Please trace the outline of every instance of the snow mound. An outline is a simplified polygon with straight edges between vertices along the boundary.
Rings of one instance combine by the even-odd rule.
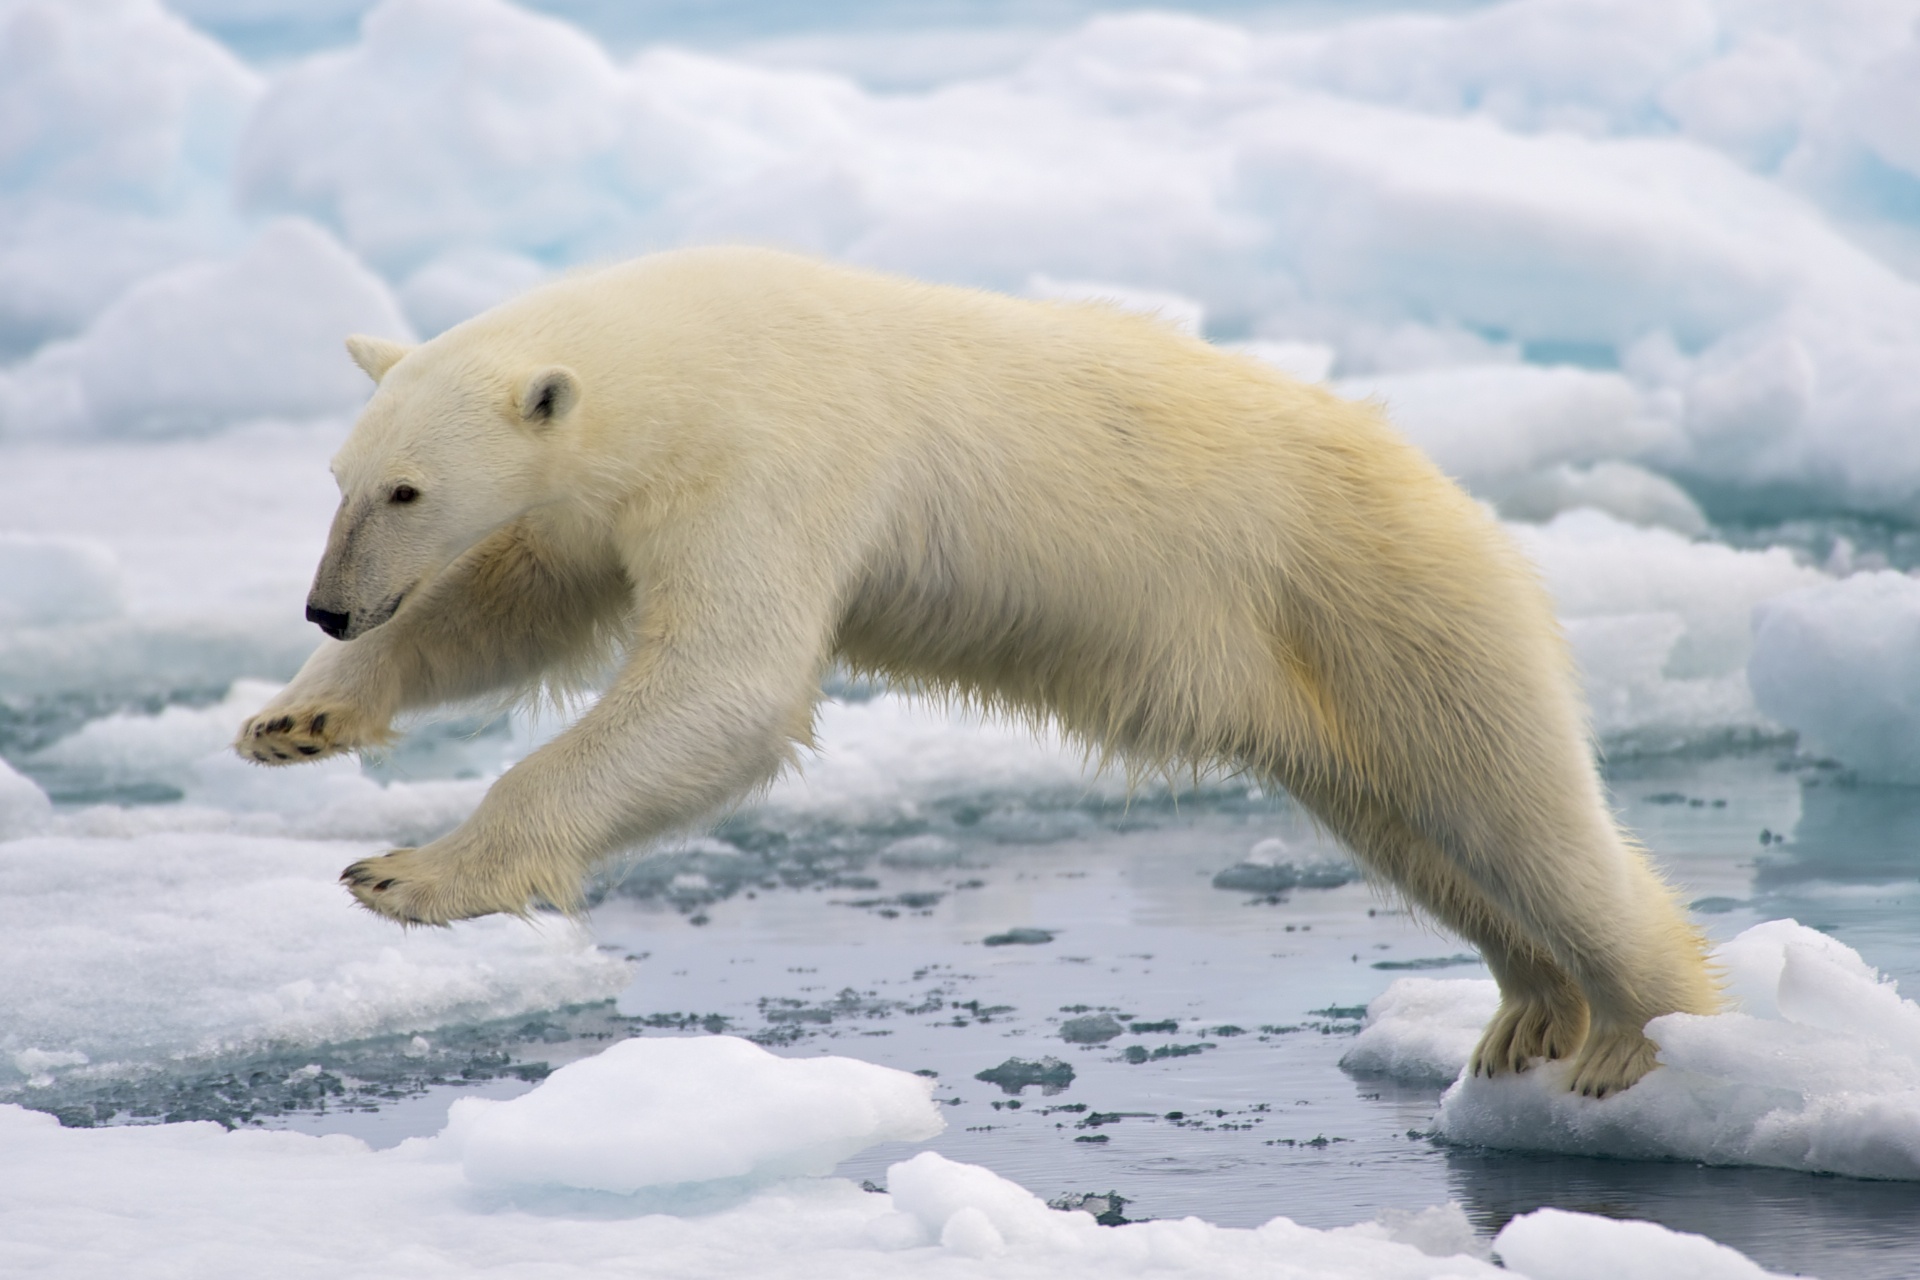
[[[630,1039],[558,1070],[529,1094],[505,1101],[463,1097],[450,1110],[446,1138],[460,1149],[465,1174],[477,1184],[489,1186],[553,1185],[628,1195],[643,1188],[731,1179],[767,1180],[829,1173],[838,1162],[883,1141],[924,1141],[945,1129],[928,1078],[848,1058],[785,1059],[736,1037]]]
[[[224,1280],[262,1274],[388,1274],[400,1258],[415,1272],[472,1276],[631,1277],[640,1258],[649,1274],[900,1280],[1046,1276],[1053,1280],[1107,1280],[1130,1276],[1190,1276],[1221,1280],[1621,1280],[1684,1275],[1716,1280],[1758,1280],[1766,1274],[1731,1251],[1651,1224],[1614,1222],[1546,1209],[1514,1220],[1497,1242],[1508,1268],[1447,1248],[1464,1243],[1457,1208],[1321,1231],[1279,1217],[1255,1229],[1220,1228],[1193,1217],[1101,1228],[1087,1213],[1051,1210],[1030,1192],[986,1169],[923,1153],[888,1169],[889,1194],[869,1194],[845,1179],[805,1178],[688,1201],[690,1210],[653,1191],[626,1202],[556,1188],[477,1195],[457,1152],[458,1120],[439,1139],[417,1139],[378,1153],[353,1137],[222,1129],[210,1123],[66,1130],[48,1115],[0,1105],[0,1240],[50,1278],[166,1273]],[[678,1121],[684,1133],[725,1132],[752,1100],[715,1093]],[[578,1142],[595,1142],[611,1117],[598,1107],[562,1117]]]
[[[1920,784],[1920,581],[1895,572],[1870,572],[1776,596],[1760,604],[1754,614],[1754,648],[1747,672],[1761,708],[1800,733],[1803,749],[1837,757],[1865,781]]]
[[[302,219],[281,219],[267,226],[240,255],[229,260],[193,262],[144,279],[107,307],[78,339],[48,345],[21,368],[0,376],[0,429],[10,433],[79,433],[152,435],[204,430],[262,417],[309,417],[351,410],[366,397],[366,380],[340,350],[341,337],[354,331],[406,338],[412,332],[388,288],[325,231]]]
[[[346,1041],[610,998],[626,985],[629,966],[600,952],[583,929],[555,920],[535,928],[504,917],[472,922],[457,930],[403,931],[354,909],[334,880],[343,864],[378,847],[211,834],[133,833],[109,839],[43,835],[0,843],[0,1004],[0,1090],[21,1083],[4,1063],[23,1050],[78,1055],[67,1063],[98,1073],[147,1066],[169,1059]]]
[[[1566,1091],[1567,1063],[1546,1063],[1519,1077],[1458,1078],[1442,1099],[1434,1130],[1446,1140],[1505,1149],[1781,1168],[1883,1179],[1920,1180],[1920,1008],[1840,942],[1790,920],[1756,925],[1714,951],[1736,1009],[1716,1016],[1668,1015],[1648,1024],[1663,1065],[1627,1092],[1597,1102]],[[1497,996],[1491,982],[1401,979],[1370,1007],[1366,1026],[1342,1065],[1424,1081],[1459,1073]]]

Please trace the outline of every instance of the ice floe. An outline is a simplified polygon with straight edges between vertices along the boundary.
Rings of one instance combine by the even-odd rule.
[[[1279,1217],[1255,1229],[1220,1228],[1196,1218],[1102,1226],[1087,1212],[1058,1210],[993,1171],[924,1152],[889,1167],[884,1192],[832,1177],[801,1177],[875,1141],[929,1137],[941,1124],[921,1077],[842,1058],[782,1059],[738,1040],[632,1039],[559,1071],[531,1092],[508,1102],[462,1099],[442,1134],[377,1152],[353,1137],[224,1130],[210,1123],[75,1130],[13,1105],[0,1108],[0,1260],[55,1277],[170,1272],[206,1277],[413,1272],[566,1277],[634,1274],[878,1277],[1088,1277],[1179,1275],[1270,1280],[1551,1280],[1680,1275],[1746,1280],[1766,1275],[1731,1249],[1647,1223],[1622,1223],[1548,1210],[1514,1219],[1493,1243],[1508,1269],[1491,1266],[1456,1206],[1319,1231]]]
[[[1843,944],[1791,920],[1755,926],[1715,950],[1732,1008],[1715,1016],[1669,1014],[1648,1024],[1663,1065],[1626,1092],[1598,1101],[1568,1092],[1566,1063],[1539,1064],[1525,1074],[1488,1079],[1461,1075],[1466,1058],[1499,997],[1490,980],[1401,979],[1370,1006],[1365,1027],[1342,1063],[1351,1070],[1423,1081],[1458,1077],[1442,1099],[1433,1132],[1448,1141],[1506,1149],[1782,1168],[1871,1178],[1920,1180],[1920,1009]]]

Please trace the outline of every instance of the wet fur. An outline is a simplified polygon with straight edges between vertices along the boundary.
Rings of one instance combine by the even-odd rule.
[[[547,902],[574,906],[584,876],[606,855],[700,820],[769,779],[809,736],[820,674],[832,662],[1064,729],[1134,771],[1235,768],[1281,784],[1354,851],[1369,871],[1480,948],[1501,984],[1504,1005],[1473,1057],[1476,1072],[1517,1071],[1539,1058],[1573,1056],[1572,1087],[1600,1095],[1629,1085],[1654,1064],[1647,1019],[1717,1007],[1698,936],[1606,808],[1567,651],[1536,575],[1495,523],[1377,414],[1138,316],[916,284],[756,250],[699,250],[658,256],[536,290],[409,353],[380,349],[360,360],[382,385],[342,457],[345,475],[376,477],[402,460],[435,486],[516,478],[500,523],[366,635],[322,650],[240,742],[292,741],[264,725],[322,714],[376,742],[399,711],[577,676],[620,654],[619,672],[580,722],[502,777],[467,824],[434,844],[356,863],[344,877],[363,904],[400,920],[433,923]],[[529,431],[514,399],[532,370],[554,363],[578,373],[579,405],[542,431]],[[339,587],[377,601],[398,588],[365,551]],[[458,405],[461,449],[436,451],[436,415]],[[391,530],[366,545],[406,546]],[[490,404],[495,435],[474,428]]]

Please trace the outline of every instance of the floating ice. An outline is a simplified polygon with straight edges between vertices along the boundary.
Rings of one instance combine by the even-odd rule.
[[[828,1173],[842,1160],[882,1141],[922,1142],[942,1132],[946,1123],[931,1098],[931,1079],[847,1058],[786,1059],[734,1036],[704,1036],[684,1039],[631,1039],[556,1071],[532,1093],[508,1101],[462,1098],[450,1110],[446,1138],[457,1147],[468,1179],[485,1186],[559,1186],[624,1194],[665,1185],[744,1179],[759,1181]]]
[[[1400,978],[1368,1006],[1366,1023],[1341,1061],[1341,1066],[1361,1075],[1382,1075],[1413,1082],[1446,1083],[1456,1080],[1485,1027],[1498,1009],[1498,986],[1491,980]]]
[[[1650,1222],[1628,1221],[1545,1208],[1512,1219],[1496,1238],[1493,1247],[1510,1274],[1524,1274],[1535,1280],[1672,1280],[1683,1276],[1690,1280],[1773,1280],[1775,1273],[1767,1272],[1733,1249],[1696,1234],[1673,1231]]]
[[[1747,672],[1761,708],[1799,732],[1803,749],[1837,757],[1863,780],[1920,784],[1920,581],[1895,572],[1872,572],[1779,595],[1760,603],[1754,614],[1754,648]]]
[[[1663,1065],[1624,1093],[1597,1102],[1566,1091],[1567,1063],[1543,1064],[1520,1076],[1458,1079],[1443,1097],[1434,1131],[1452,1141],[1507,1149],[1782,1168],[1874,1178],[1920,1180],[1920,1009],[1840,942],[1791,921],[1774,921],[1748,930],[1715,951],[1736,1009],[1713,1017],[1671,1014],[1649,1023]],[[1342,1065],[1425,1080],[1457,1075],[1498,998],[1493,982],[1401,979],[1370,1006],[1366,1026]]]
[[[648,1183],[632,1198],[576,1190],[577,1174],[678,1167],[696,1178],[719,1166],[700,1150],[702,1134],[724,1147],[737,1134],[755,1151],[777,1150],[800,1129],[877,1135],[867,1113],[877,1091],[915,1117],[898,1129],[930,1132],[934,1117],[919,1081],[843,1059],[752,1061],[751,1078],[783,1091],[813,1066],[843,1069],[836,1083],[820,1072],[808,1090],[823,1119],[769,1110],[754,1097],[667,1072],[664,1058],[590,1078],[576,1063],[510,1104],[462,1100],[444,1135],[375,1153],[353,1137],[222,1129],[208,1123],[70,1131],[46,1115],[0,1105],[0,1247],[56,1278],[166,1271],[214,1280],[275,1274],[382,1274],[403,1258],[411,1269],[472,1275],[627,1276],[640,1258],[655,1273],[890,1280],[1039,1275],[1068,1280],[1175,1274],[1226,1280],[1568,1280],[1696,1275],[1718,1280],[1755,1280],[1766,1275],[1730,1250],[1649,1224],[1615,1222],[1546,1210],[1513,1221],[1497,1242],[1508,1269],[1483,1262],[1457,1208],[1320,1231],[1278,1217],[1256,1229],[1219,1228],[1195,1218],[1100,1226],[1089,1213],[1050,1209],[1029,1191],[985,1169],[925,1152],[888,1168],[886,1193],[871,1194],[840,1178],[793,1179],[754,1191],[733,1183],[730,1195],[699,1194],[700,1186]],[[541,1119],[516,1150],[560,1157],[506,1170],[511,1186],[470,1179],[486,1130],[474,1121],[514,1114]],[[620,1144],[622,1101],[636,1102],[680,1155],[670,1158]],[[670,1118],[649,1098],[627,1099],[625,1086],[644,1075],[695,1105]],[[662,1044],[725,1045],[709,1040],[628,1042],[611,1051],[643,1060]]]

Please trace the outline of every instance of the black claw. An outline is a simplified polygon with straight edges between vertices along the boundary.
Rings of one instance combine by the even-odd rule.
[[[285,761],[292,758],[286,753],[276,749],[272,752],[276,759]]]
[[[301,745],[296,748],[303,755],[310,756],[314,756],[320,753],[321,748],[310,745]]]
[[[379,892],[389,889],[394,882],[390,877],[379,881],[373,885],[374,891]]]
[[[318,713],[312,717],[310,724],[310,731],[317,734],[323,731],[327,721],[327,713]]]

